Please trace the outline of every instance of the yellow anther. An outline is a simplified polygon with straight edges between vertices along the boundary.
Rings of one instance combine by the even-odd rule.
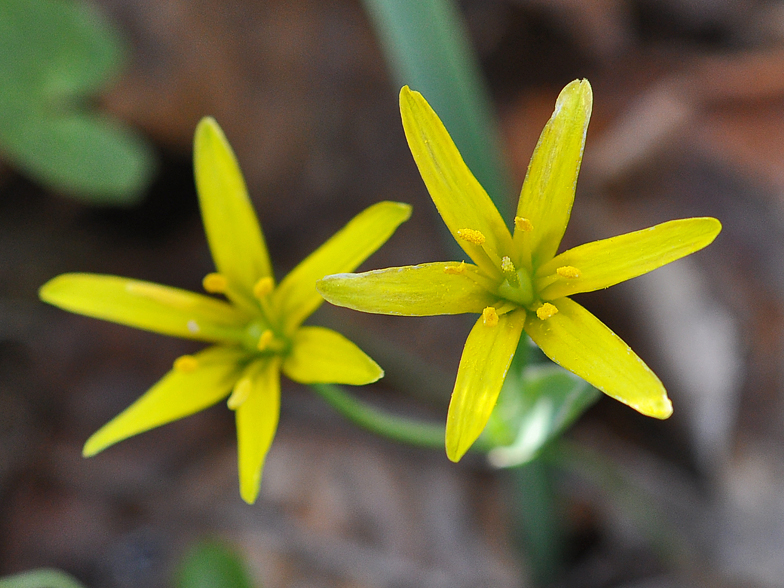
[[[458,237],[473,244],[482,246],[481,245],[485,243],[486,239],[484,235],[480,231],[468,228],[463,229],[458,229],[457,232]]]
[[[560,276],[564,278],[571,279],[576,279],[580,277],[580,271],[576,268],[572,266],[564,266],[557,268],[556,273]]]
[[[253,288],[253,293],[256,298],[261,298],[271,293],[274,288],[274,282],[272,277],[267,276],[259,279],[256,283]]]
[[[557,307],[549,303],[545,303],[536,310],[537,317],[541,320],[546,320],[550,318],[559,312]]]
[[[227,279],[222,274],[216,273],[208,273],[203,279],[202,284],[205,291],[214,294],[225,293],[227,288]]]
[[[263,351],[267,349],[267,348],[274,338],[274,333],[270,329],[266,329],[261,335],[257,344],[258,351]]]
[[[196,370],[199,366],[199,362],[194,356],[190,355],[184,355],[179,357],[174,361],[173,366],[174,370],[183,373],[190,373]]]
[[[497,325],[499,321],[499,317],[495,308],[491,306],[484,308],[482,315],[483,315],[483,324],[488,327],[493,327]]]
[[[458,266],[450,265],[444,267],[444,273],[449,274],[461,274],[465,272],[465,267],[466,265],[464,261],[460,261],[462,262]]]
[[[516,268],[511,260],[508,256],[504,256],[501,261],[501,269],[504,274],[513,274],[516,272]]]
[[[241,406],[248,398],[252,390],[252,383],[249,377],[242,377],[235,385],[232,392],[227,401],[227,405],[229,409],[235,410]]]
[[[519,230],[525,232],[530,232],[533,228],[532,223],[527,219],[519,216],[515,216],[514,221],[515,227]]]

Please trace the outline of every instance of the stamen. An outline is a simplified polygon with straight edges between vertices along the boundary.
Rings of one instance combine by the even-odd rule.
[[[190,355],[184,355],[179,357],[174,361],[173,366],[173,370],[183,373],[190,373],[196,370],[199,366],[199,362],[194,356]]]
[[[466,267],[465,261],[461,261],[461,262],[458,266],[450,265],[444,267],[444,273],[449,274],[461,274],[465,272],[465,265]]]
[[[557,268],[556,273],[560,276],[564,278],[571,279],[575,279],[579,278],[581,274],[579,270],[572,266],[564,266]]]
[[[519,230],[525,232],[530,232],[533,228],[532,223],[527,219],[519,216],[515,216],[514,221],[515,227]]]
[[[537,317],[541,320],[546,320],[550,318],[559,312],[557,307],[549,303],[545,303],[536,310]]]
[[[262,351],[266,350],[269,345],[272,341],[274,337],[274,333],[270,329],[266,329],[259,338],[257,345],[258,350]]]
[[[208,273],[203,279],[202,284],[205,291],[209,293],[218,294],[225,293],[228,285],[227,280],[221,273]]]
[[[248,398],[252,390],[252,383],[249,377],[243,377],[236,383],[230,396],[227,401],[228,409],[235,410],[241,406]]]
[[[516,268],[511,260],[508,256],[504,256],[501,261],[501,269],[505,276],[509,274],[516,274]]]
[[[495,308],[491,306],[484,308],[482,315],[483,315],[483,322],[484,326],[491,327],[497,326],[499,319],[497,312]]]
[[[519,278],[515,267],[512,261],[508,256],[504,256],[501,261],[501,269],[504,276],[510,285],[516,288],[520,286]]]
[[[253,288],[253,293],[256,298],[259,299],[271,293],[274,288],[274,281],[272,277],[267,276],[259,279],[256,283]]]
[[[485,243],[486,239],[484,235],[480,231],[468,228],[463,229],[458,229],[457,232],[458,237],[473,244],[481,246]]]

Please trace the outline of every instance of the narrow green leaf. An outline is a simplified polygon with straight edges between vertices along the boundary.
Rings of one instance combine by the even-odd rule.
[[[463,18],[455,0],[364,0],[364,4],[374,26],[398,87],[408,85],[424,95],[445,123],[465,160],[505,217],[512,212],[507,196],[511,193],[511,181],[501,155],[501,141],[495,118],[493,107],[480,70],[478,59],[470,41]]]
[[[31,111],[11,106],[10,110],[16,117],[0,115],[0,151],[15,165],[54,190],[67,192],[75,198],[97,204],[127,205],[137,202],[151,179],[156,167],[155,158],[148,144],[134,131],[107,117],[95,114],[47,112],[43,110]]]

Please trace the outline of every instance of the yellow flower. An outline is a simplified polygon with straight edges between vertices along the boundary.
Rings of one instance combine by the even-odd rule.
[[[399,97],[406,138],[423,179],[443,221],[473,263],[442,262],[325,277],[316,284],[319,291],[331,303],[367,312],[414,316],[467,313],[482,313],[466,340],[447,416],[446,449],[449,458],[457,462],[482,432],[493,409],[523,329],[551,359],[614,398],[651,417],[668,418],[673,408],[659,379],[626,344],[594,316],[567,296],[604,288],[645,273],[701,249],[712,242],[722,227],[714,218],[695,218],[670,221],[647,229],[579,246],[556,255],[570,216],[592,103],[591,87],[586,80],[572,82],[564,88],[534,151],[519,200],[512,234],[492,202],[466,166],[444,126],[422,96],[404,86]]]
[[[83,454],[90,457],[122,439],[203,410],[229,395],[228,406],[236,412],[240,493],[245,502],[253,503],[258,495],[264,461],[275,433],[279,415],[281,369],[290,379],[302,383],[338,383],[360,385],[376,381],[384,374],[380,367],[349,340],[328,328],[300,326],[324,301],[314,288],[316,280],[329,273],[353,270],[383,244],[410,215],[410,205],[390,202],[377,203],[358,215],[276,285],[264,238],[231,147],[214,119],[204,118],[197,127],[194,148],[195,175],[203,221],[217,272],[206,276],[202,285],[208,293],[224,294],[229,301],[160,285],[107,275],[67,274],[54,278],[40,289],[40,299],[66,310],[172,336],[204,341],[215,344],[194,355],[177,358],[171,371],[136,402],[93,435],[84,446]]]

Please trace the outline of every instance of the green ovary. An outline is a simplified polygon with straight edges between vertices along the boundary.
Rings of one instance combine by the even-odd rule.
[[[502,282],[498,288],[498,295],[515,304],[525,307],[529,307],[534,301],[534,295],[532,281],[528,272],[524,269],[519,269],[511,278],[507,278]]]

